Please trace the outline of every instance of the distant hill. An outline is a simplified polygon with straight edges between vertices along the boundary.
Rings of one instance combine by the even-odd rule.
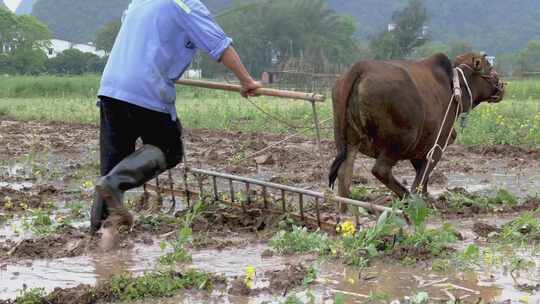
[[[27,14],[31,14],[32,12],[32,8],[34,4],[37,0],[21,0],[21,1],[15,12],[19,15]]]
[[[424,0],[430,17],[430,30],[432,39],[437,41],[448,42],[459,40],[469,41],[477,49],[496,54],[499,53],[516,51],[525,47],[531,38],[540,38],[540,0],[521,0],[517,1],[499,0],[477,0],[473,1],[467,0]],[[406,4],[407,0],[329,0],[331,6],[339,12],[353,16],[357,22],[359,35],[364,38],[371,36],[385,29],[391,18],[393,12]]]
[[[425,0],[430,17],[430,33],[433,40],[447,43],[454,41],[469,41],[476,49],[495,54],[516,51],[525,47],[530,39],[540,38],[540,0],[521,0],[517,1],[499,0]],[[120,17],[131,0],[23,0],[24,6],[36,1],[32,14],[47,24],[56,37],[77,42],[86,42],[93,40],[96,30],[105,23]],[[406,4],[408,0],[328,0],[330,6],[340,13],[352,16],[356,21],[358,28],[358,35],[363,41],[386,29],[393,13]],[[202,0],[214,14],[231,7],[240,0]],[[242,0],[251,2],[257,0]]]

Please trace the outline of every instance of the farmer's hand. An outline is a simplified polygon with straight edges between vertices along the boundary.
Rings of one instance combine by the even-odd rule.
[[[245,82],[241,82],[242,89],[241,90],[241,95],[244,97],[257,96],[259,95],[254,92],[258,89],[262,88],[262,84],[259,82],[252,79],[249,79],[251,80]]]

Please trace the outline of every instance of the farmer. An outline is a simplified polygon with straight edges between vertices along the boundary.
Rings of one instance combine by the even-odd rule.
[[[253,96],[255,90],[261,88],[261,84],[253,80],[245,68],[232,45],[232,41],[216,23],[205,6],[198,0],[132,0],[122,19],[122,24],[102,77],[99,93],[100,121],[100,148],[101,176],[95,184],[95,199],[91,213],[91,232],[97,232],[106,218],[116,224],[131,226],[133,222],[132,216],[123,205],[123,195],[125,191],[142,185],[166,170],[174,167],[183,159],[182,128],[176,114],[175,101],[176,97],[175,80],[179,79],[189,66],[198,48],[232,71],[241,82],[241,96]],[[145,145],[135,152],[135,142],[140,137]]]

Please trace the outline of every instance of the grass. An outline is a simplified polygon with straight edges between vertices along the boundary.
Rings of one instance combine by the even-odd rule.
[[[179,86],[177,102],[178,113],[185,127],[196,129],[204,128],[236,131],[282,133],[291,131],[290,125],[308,127],[312,125],[311,107],[306,102],[281,100],[265,97],[253,99],[264,110],[280,120],[288,122],[290,126],[278,122],[264,114],[246,100],[241,98],[238,94]],[[99,77],[90,75],[75,77],[54,77],[50,76],[34,77],[2,77],[0,84],[0,116],[7,116],[23,120],[55,121],[73,123],[98,123],[98,109],[95,105]],[[470,114],[467,128],[459,131],[458,144],[504,144],[536,146],[540,145],[540,81],[524,80],[509,82],[506,100],[498,104],[482,104]],[[331,102],[329,101],[319,105],[320,119],[324,120],[331,117]],[[327,138],[332,138],[331,126],[327,122],[322,135]],[[305,136],[314,136],[309,131]]]

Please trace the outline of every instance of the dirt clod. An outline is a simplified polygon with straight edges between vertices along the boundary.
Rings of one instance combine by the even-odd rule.
[[[500,231],[500,229],[495,226],[488,224],[480,222],[475,222],[472,229],[474,233],[481,237],[487,238],[491,233]]]
[[[270,290],[274,293],[287,294],[291,290],[299,286],[303,283],[304,279],[308,273],[308,270],[301,264],[296,265],[288,265],[285,269],[281,270],[271,271],[266,273],[269,279],[270,283]]]

